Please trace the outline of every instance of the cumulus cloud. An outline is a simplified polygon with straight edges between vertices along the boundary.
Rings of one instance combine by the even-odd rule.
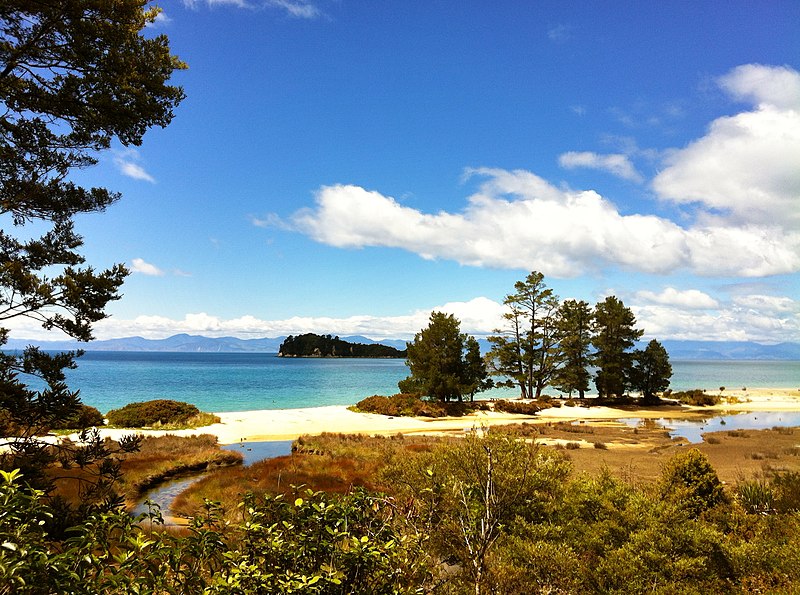
[[[538,270],[551,277],[571,277],[607,267],[622,267],[629,270],[661,274],[687,269],[702,275],[731,275],[758,276],[800,271],[800,232],[791,233],[774,226],[727,227],[719,222],[702,223],[686,228],[654,215],[622,215],[610,201],[594,191],[574,191],[557,188],[531,172],[482,168],[468,171],[468,176],[481,176],[485,179],[462,212],[425,213],[404,205],[393,198],[353,185],[325,186],[316,193],[316,207],[297,211],[290,221],[294,228],[322,243],[343,248],[374,246],[402,248],[428,259],[449,259],[470,266]]]
[[[134,258],[131,262],[130,270],[135,273],[151,276],[162,276],[166,273],[155,265],[147,262],[140,258]]]
[[[800,94],[800,73],[791,69],[747,64],[735,69],[719,80],[721,87],[738,99],[749,100],[758,105],[754,110],[716,119],[703,137],[672,153],[665,162],[666,167],[653,179],[653,188],[661,198],[681,204],[698,204],[709,211],[708,220],[720,219],[730,224],[778,225],[790,230],[797,230],[800,223]]]
[[[736,67],[729,73],[717,79],[718,84],[733,97],[739,100],[751,102],[756,105],[766,105],[789,110],[800,108],[800,75],[793,69],[785,66],[779,67],[756,64],[749,64]]]
[[[178,333],[201,334],[207,336],[270,337],[311,332],[345,335],[362,335],[373,339],[390,338],[411,340],[415,333],[426,326],[431,312],[435,310],[455,315],[461,322],[462,332],[480,336],[488,335],[502,324],[503,305],[484,297],[479,297],[466,302],[453,302],[400,315],[380,317],[361,315],[340,318],[312,316],[297,316],[280,320],[266,320],[248,315],[227,320],[204,312],[188,314],[182,319],[173,319],[161,316],[140,316],[130,320],[111,318],[98,322],[95,327],[95,335],[99,338],[115,338],[129,336],[142,336],[146,338],[163,338]]]
[[[412,339],[415,333],[427,325],[431,310],[436,310],[455,315],[461,322],[462,331],[479,337],[488,335],[503,325],[504,305],[483,296],[466,302],[453,302],[400,315],[380,317],[365,315],[342,317],[297,316],[279,320],[267,320],[248,315],[226,319],[203,312],[188,314],[181,319],[158,316],[141,316],[128,320],[113,318],[104,319],[95,325],[95,335],[99,339],[139,336],[156,339],[180,333],[201,334],[206,336],[271,337],[309,332],[367,336],[373,339]],[[629,304],[637,319],[637,326],[645,330],[646,336],[660,339],[705,340],[743,340],[768,342],[795,341],[800,334],[800,302],[787,297],[762,295],[733,300],[727,303],[718,302],[699,291],[670,289],[653,295],[642,292],[634,296]],[[9,322],[15,337],[57,340],[53,333],[44,331],[32,321],[20,319]]]
[[[414,334],[427,325],[430,314],[434,310],[452,314],[461,321],[461,331],[483,338],[504,325],[502,316],[506,309],[502,304],[483,296],[464,302],[453,302],[392,316],[355,315],[347,317],[295,316],[287,319],[269,320],[248,315],[227,319],[204,312],[190,313],[179,319],[145,314],[132,319],[108,318],[95,324],[94,333],[98,340],[134,336],[157,339],[180,333],[197,334],[214,337],[235,336],[243,338],[272,337],[310,332],[365,336],[374,339],[413,339]],[[770,342],[795,341],[800,334],[800,301],[784,296],[756,295],[735,298],[725,304],[699,291],[669,288],[657,294],[641,292],[626,301],[636,316],[638,327],[644,329],[646,336],[660,339],[707,340],[744,340]],[[55,340],[68,338],[57,332],[43,330],[39,324],[26,318],[18,317],[3,324],[12,331],[12,337],[34,340]]]
[[[144,168],[139,162],[141,158],[136,150],[129,148],[121,151],[116,151],[114,155],[114,162],[118,170],[125,176],[138,180],[146,181],[154,184],[156,181]]]
[[[800,302],[797,302],[787,297],[756,294],[740,296],[733,297],[732,303],[735,307],[775,315],[792,314],[800,316]]]
[[[565,153],[559,156],[559,164],[566,169],[585,168],[600,170],[629,181],[638,182],[642,182],[644,178],[636,169],[629,159],[627,155],[621,154],[609,154],[603,155],[591,152],[573,152]]]
[[[654,299],[645,292],[637,293],[631,306],[640,327],[645,329],[646,335],[664,339],[697,340],[729,340],[770,342],[795,341],[800,334],[800,302],[785,296],[756,295],[735,298],[728,302],[717,302],[716,306],[696,307],[689,306],[693,300],[690,296],[693,290],[675,293],[689,299],[679,299],[674,303],[670,303],[670,296],[663,293]]]
[[[672,287],[668,287],[657,294],[648,290],[644,290],[640,291],[635,294],[637,299],[654,304],[673,306],[690,309],[710,309],[717,308],[719,304],[716,300],[707,294],[698,290],[693,289],[685,290],[678,290]]]

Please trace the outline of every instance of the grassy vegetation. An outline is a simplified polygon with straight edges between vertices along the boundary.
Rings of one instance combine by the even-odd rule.
[[[134,499],[151,487],[171,477],[186,473],[221,467],[239,466],[242,461],[242,454],[235,451],[220,449],[215,436],[207,434],[185,437],[170,435],[156,437],[148,436],[143,439],[139,452],[126,455],[122,460],[123,483],[125,494],[128,499]]]

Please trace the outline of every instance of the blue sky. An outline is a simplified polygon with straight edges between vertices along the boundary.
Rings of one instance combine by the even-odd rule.
[[[315,331],[407,339],[424,325],[432,308],[454,312],[467,332],[483,335],[498,325],[502,299],[530,270],[539,270],[558,295],[594,303],[613,293],[633,309],[647,336],[668,339],[800,340],[800,2],[608,2],[268,0],[178,0],[166,3],[152,33],[164,33],[189,68],[173,78],[188,93],[169,128],[149,131],[141,148],[116,147],[75,179],[121,191],[124,198],[104,213],[78,219],[89,262],[99,267],[122,261],[133,270],[109,319],[95,326],[98,339],[134,335],[156,338],[179,332],[256,337]],[[41,337],[34,327],[22,327],[16,336]]]

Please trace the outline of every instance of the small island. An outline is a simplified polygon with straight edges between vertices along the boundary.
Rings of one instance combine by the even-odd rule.
[[[311,332],[296,336],[290,336],[280,345],[278,357],[341,358],[405,358],[407,354],[406,350],[401,350],[381,344],[371,344],[351,343],[330,335],[318,335]]]

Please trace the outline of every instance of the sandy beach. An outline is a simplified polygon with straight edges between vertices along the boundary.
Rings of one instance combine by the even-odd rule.
[[[603,407],[556,407],[544,410],[534,416],[509,414],[487,411],[456,418],[421,418],[395,417],[354,412],[341,405],[312,408],[217,413],[222,422],[197,429],[176,431],[138,430],[134,433],[157,435],[168,433],[179,435],[206,433],[216,435],[221,444],[231,444],[243,441],[260,441],[293,440],[304,434],[319,434],[324,432],[355,433],[375,435],[410,434],[432,434],[446,432],[460,432],[484,426],[522,422],[535,423],[578,420],[599,422],[623,418],[658,418],[667,417],[675,419],[696,416],[699,411],[707,414],[759,411],[800,411],[800,389],[756,388],[724,391],[721,404],[711,407],[668,406],[649,409],[626,409]],[[115,439],[124,434],[130,434],[131,430],[103,429],[102,434]]]

